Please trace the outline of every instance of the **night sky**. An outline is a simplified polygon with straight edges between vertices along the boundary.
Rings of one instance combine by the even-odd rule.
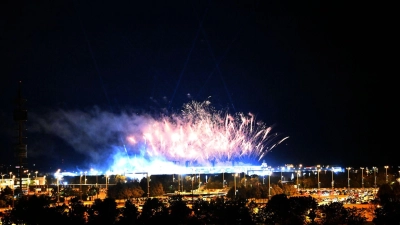
[[[38,126],[40,120],[56,114],[60,110],[86,112],[94,110],[118,113],[128,110],[138,110],[149,113],[178,110],[187,102],[209,100],[216,109],[227,109],[231,112],[254,113],[257,119],[274,126],[273,130],[288,138],[265,157],[266,162],[272,165],[294,164],[313,165],[364,166],[399,165],[393,136],[397,133],[394,124],[395,94],[395,57],[394,44],[396,27],[388,6],[356,4],[345,1],[290,1],[286,3],[279,1],[76,1],[0,2],[0,53],[1,59],[0,106],[0,164],[11,164],[16,133],[12,114],[18,89],[18,82],[22,80],[22,94],[27,100],[28,118],[27,125],[28,162],[39,168],[82,167],[91,152],[76,149],[53,133]]]

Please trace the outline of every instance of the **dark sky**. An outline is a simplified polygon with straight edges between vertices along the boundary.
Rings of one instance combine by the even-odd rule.
[[[22,94],[28,100],[26,106],[29,113],[27,136],[29,162],[41,167],[55,167],[61,163],[77,167],[90,153],[76,150],[58,137],[38,128],[38,120],[62,109],[86,112],[94,108],[115,113],[132,109],[140,109],[150,113],[162,109],[177,110],[190,100],[202,101],[209,99],[214,107],[237,112],[254,112],[258,119],[274,126],[274,130],[289,138],[266,156],[266,161],[273,165],[292,164],[354,166],[399,165],[391,133],[397,133],[393,123],[395,75],[398,69],[393,70],[395,61],[394,43],[396,26],[389,6],[358,4],[345,1],[253,1],[76,1],[55,1],[27,2],[2,1],[0,7],[1,104],[0,113],[0,163],[11,164],[15,125],[12,120],[13,100],[17,95],[18,81],[22,81]]]

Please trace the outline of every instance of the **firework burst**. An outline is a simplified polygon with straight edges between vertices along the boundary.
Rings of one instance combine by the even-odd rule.
[[[272,127],[265,125],[262,121],[257,121],[254,115],[250,113],[246,115],[242,113],[231,115],[227,112],[219,111],[212,107],[210,101],[198,102],[193,101],[184,105],[182,111],[179,113],[153,121],[142,127],[142,136],[135,136],[133,135],[126,137],[133,147],[145,144],[145,157],[151,158],[155,157],[157,158],[162,157],[169,161],[176,162],[188,162],[199,165],[208,165],[216,163],[223,163],[234,161],[260,160],[270,151],[288,137],[282,137],[276,133],[271,133]]]

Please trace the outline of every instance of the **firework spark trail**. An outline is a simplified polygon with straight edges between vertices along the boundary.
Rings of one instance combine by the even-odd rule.
[[[194,161],[201,165],[209,165],[212,161],[221,162],[254,158],[259,160],[277,144],[287,138],[280,140],[276,140],[277,134],[270,136],[269,134],[272,128],[267,126],[261,122],[255,122],[254,114],[250,114],[247,118],[242,112],[235,115],[224,114],[211,107],[210,102],[193,102],[184,105],[182,112],[163,119],[162,122],[156,121],[143,128],[149,149],[152,154],[162,156],[171,161]],[[135,137],[136,141],[141,137]]]
[[[38,125],[36,132],[46,132],[62,139],[76,151],[89,155],[92,159],[91,166],[104,170],[123,171],[137,168],[144,169],[154,168],[161,170],[177,161],[180,166],[188,162],[194,166],[226,165],[238,162],[261,160],[269,152],[287,138],[271,132],[272,127],[266,126],[263,122],[255,120],[255,115],[239,113],[232,115],[226,112],[218,111],[214,109],[209,101],[199,102],[194,101],[184,105],[181,112],[159,118],[155,118],[148,115],[130,114],[125,113],[117,114],[103,112],[97,108],[84,113],[77,111],[61,111],[47,115],[36,115]],[[126,145],[121,146],[121,137],[127,140]]]

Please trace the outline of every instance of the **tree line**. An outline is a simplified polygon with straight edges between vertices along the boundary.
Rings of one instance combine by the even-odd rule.
[[[92,225],[159,224],[267,224],[293,225],[302,224],[335,225],[339,224],[358,225],[364,225],[366,218],[362,209],[344,207],[342,203],[335,202],[319,207],[316,200],[310,196],[289,196],[283,193],[277,193],[265,204],[258,204],[239,195],[231,197],[215,197],[208,201],[200,198],[190,204],[179,194],[173,196],[167,199],[161,198],[147,198],[141,207],[134,203],[133,192],[126,196],[125,205],[119,208],[115,198],[95,199],[92,205],[87,205],[77,196],[71,200],[69,205],[63,203],[52,205],[51,197],[46,195],[24,195],[15,202],[15,207],[4,215],[3,224],[25,224],[29,225],[52,224],[83,224]],[[400,186],[397,181],[390,184],[383,184],[379,188],[374,210],[374,221],[375,225],[400,224]],[[119,193],[115,190],[127,188],[139,188],[133,184],[120,183],[112,188],[114,193]],[[326,216],[322,218],[318,217],[322,212]]]

